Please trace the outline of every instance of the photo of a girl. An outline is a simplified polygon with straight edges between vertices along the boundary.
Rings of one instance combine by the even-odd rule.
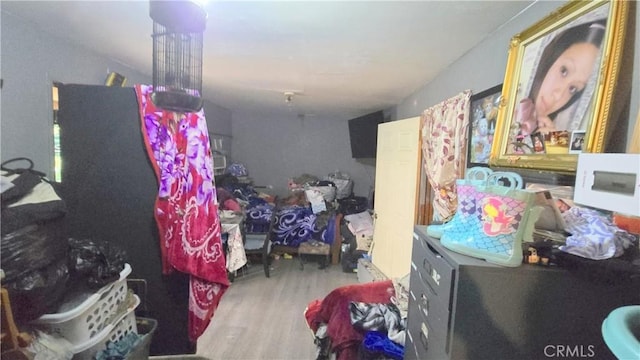
[[[582,123],[594,93],[606,30],[607,23],[606,16],[608,9],[605,5],[599,9],[540,39],[538,46],[531,46],[538,52],[530,62],[534,62],[526,88],[520,88],[522,98],[515,105],[510,144],[507,153],[529,153],[518,140],[536,134],[541,134],[548,139],[551,132],[585,130],[587,125]]]

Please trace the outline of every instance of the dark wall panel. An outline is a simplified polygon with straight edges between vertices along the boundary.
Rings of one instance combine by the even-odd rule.
[[[135,89],[85,85],[64,85],[59,88],[60,111],[58,115],[61,131],[61,148],[63,161],[62,184],[63,195],[69,209],[67,217],[70,236],[111,242],[125,249],[133,271],[129,279],[146,279],[148,290],[143,308],[147,308],[144,315],[158,320],[158,328],[154,334],[151,349],[151,355],[189,354],[195,352],[195,346],[188,341],[187,325],[188,313],[188,276],[179,273],[169,276],[162,276],[158,233],[153,214],[153,208],[158,185],[143,143]]]

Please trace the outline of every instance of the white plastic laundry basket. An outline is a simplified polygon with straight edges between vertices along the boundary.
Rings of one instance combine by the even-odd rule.
[[[102,331],[87,341],[83,343],[75,345],[72,349],[74,355],[72,360],[90,360],[94,358],[97,353],[106,349],[109,342],[117,342],[121,340],[127,335],[131,333],[138,334],[137,329],[135,313],[135,308],[140,304],[140,299],[134,294],[132,303],[123,314],[116,318],[114,322],[105,325]]]
[[[45,332],[59,335],[75,345],[85,343],[100,333],[106,327],[116,314],[119,305],[126,299],[128,290],[126,279],[132,270],[129,264],[125,264],[124,268],[120,273],[119,279],[112,283],[103,287],[87,297],[77,297],[68,299],[60,306],[61,312],[52,314],[46,314],[31,322]]]

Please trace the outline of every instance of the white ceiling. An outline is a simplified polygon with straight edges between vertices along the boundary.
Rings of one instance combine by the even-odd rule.
[[[348,118],[396,105],[429,81],[442,70],[530,4],[531,1],[228,1],[209,1],[205,6],[208,14],[207,27],[204,35],[203,96],[230,110],[246,109],[259,112],[288,111],[310,114],[323,114]],[[96,51],[150,76],[152,65],[152,22],[147,1],[12,1],[2,0],[1,9],[26,20],[45,31]],[[290,104],[285,103],[284,91],[297,92]]]

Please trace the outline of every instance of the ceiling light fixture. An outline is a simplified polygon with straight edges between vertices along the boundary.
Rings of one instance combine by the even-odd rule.
[[[153,102],[157,107],[167,110],[179,112],[196,112],[202,108],[202,79],[203,35],[206,25],[207,14],[203,7],[191,0],[172,0],[168,1],[150,0],[150,16],[153,20],[153,83],[154,91],[151,98]]]
[[[295,94],[294,92],[286,91],[285,93],[284,91],[285,101],[287,103],[291,103]]]

